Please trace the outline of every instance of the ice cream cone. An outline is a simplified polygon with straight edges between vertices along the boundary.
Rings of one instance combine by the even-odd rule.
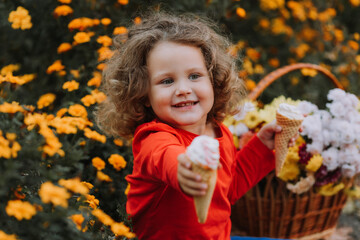
[[[295,136],[299,129],[302,122],[302,119],[291,119],[286,117],[282,115],[277,112],[276,114],[276,118],[277,124],[281,126],[283,130],[279,133],[275,133],[275,148],[276,170],[276,175],[278,176],[284,164],[288,151],[288,145],[291,138]]]
[[[199,223],[205,223],[207,216],[209,208],[211,202],[215,187],[217,178],[217,170],[214,170],[210,168],[206,169],[199,165],[192,163],[192,171],[198,174],[202,177],[203,182],[208,184],[208,187],[205,195],[201,196],[195,196],[194,198],[194,202],[197,215]]]

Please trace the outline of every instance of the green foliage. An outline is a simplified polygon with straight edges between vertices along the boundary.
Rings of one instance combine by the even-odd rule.
[[[99,36],[113,36],[114,29],[121,26],[128,27],[141,12],[158,9],[179,13],[190,12],[213,19],[223,33],[229,36],[234,44],[229,50],[242,64],[239,74],[250,88],[268,73],[282,66],[298,62],[307,62],[325,66],[336,76],[349,92],[359,95],[360,91],[359,18],[360,8],[347,0],[319,1],[279,1],[263,0],[253,1],[207,0],[160,1],[130,0],[125,6],[114,0],[81,0],[68,3],[74,13],[63,16],[55,16],[54,10],[63,3],[53,0],[0,0],[0,68],[13,64],[19,64],[19,70],[3,71],[0,75],[0,106],[15,101],[21,104],[23,109],[12,113],[5,109],[0,110],[0,154],[18,143],[22,148],[10,157],[0,155],[0,231],[16,235],[18,239],[115,239],[110,227],[95,217],[85,197],[68,189],[71,194],[66,208],[49,203],[44,203],[39,193],[42,184],[50,181],[59,187],[59,180],[78,178],[95,186],[88,192],[99,200],[99,207],[116,222],[124,222],[130,227],[125,210],[127,184],[124,177],[132,170],[131,146],[125,140],[122,146],[115,145],[112,138],[107,138],[106,143],[86,137],[85,128],[100,132],[96,125],[77,126],[74,133],[61,133],[51,122],[62,108],[68,111],[58,118],[71,117],[75,122],[77,116],[70,113],[70,107],[85,104],[81,99],[97,90],[97,85],[88,85],[88,81],[94,77],[104,59],[99,59],[102,45],[96,41]],[[261,95],[260,100],[267,102],[280,95],[290,96],[295,99],[306,99],[320,106],[332,84],[323,75],[309,76],[298,71],[280,78]],[[28,202],[36,207],[36,214],[29,219],[18,220],[5,210],[9,202],[16,199]],[[32,28],[27,29],[13,29],[8,16],[20,6],[24,7],[31,17]],[[82,29],[69,29],[69,22],[82,17],[99,20],[94,26]],[[96,156],[106,161],[106,167],[101,171],[113,180],[108,182],[99,179],[97,170],[91,162]],[[122,155],[127,163],[126,167],[118,171],[106,160],[113,154]],[[54,94],[57,99],[44,108],[37,105],[39,98],[48,93]],[[26,74],[36,74],[34,79],[24,84],[9,83],[12,76],[20,77]],[[87,42],[74,44],[74,36],[81,31],[93,34]],[[48,136],[56,138],[61,145],[55,154],[47,154],[44,147],[57,141]],[[94,123],[93,111],[97,104],[90,104],[86,108],[87,116],[80,116],[84,120]],[[63,84],[71,79],[79,83],[79,88],[73,91],[63,90]],[[80,213],[84,218],[81,232],[69,217]],[[42,113],[43,120],[33,125],[27,122],[29,116]],[[65,68],[47,73],[48,68],[58,59]],[[71,43],[71,49],[59,54],[57,49],[63,43]],[[112,19],[109,25],[100,22],[103,18]],[[50,129],[53,135],[44,133],[40,129]],[[16,139],[12,139],[7,133],[16,133]],[[247,14],[241,15],[241,8]]]

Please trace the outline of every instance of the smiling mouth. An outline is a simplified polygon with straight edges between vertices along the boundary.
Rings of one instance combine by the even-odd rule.
[[[195,102],[186,102],[180,103],[173,105],[173,107],[180,108],[181,107],[192,106],[197,104],[198,102],[199,101]]]

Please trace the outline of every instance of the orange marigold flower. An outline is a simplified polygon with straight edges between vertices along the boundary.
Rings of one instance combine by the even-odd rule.
[[[57,117],[61,117],[69,110],[66,108],[62,108],[58,110],[56,114]]]
[[[52,93],[48,93],[43,95],[42,95],[37,102],[37,106],[40,110],[41,109],[48,106],[53,103],[56,98],[56,95]]]
[[[82,214],[76,214],[72,215],[69,217],[75,224],[77,228],[77,229],[81,230],[82,228],[82,224],[85,218],[84,217]]]
[[[96,103],[96,101],[94,97],[95,96],[89,95],[84,96],[82,99],[81,97],[81,102],[87,107],[91,106],[91,105]]]
[[[84,181],[80,182],[89,189],[89,190],[93,188],[94,187],[91,183]]]
[[[24,109],[20,106],[18,102],[13,101],[12,103],[4,102],[4,103],[0,105],[0,112],[13,114],[17,112],[24,112]]]
[[[134,19],[134,23],[137,25],[141,23],[142,21],[143,20],[139,17],[137,17]]]
[[[112,182],[112,180],[109,176],[104,173],[100,171],[97,172],[97,177],[100,181],[111,182]]]
[[[100,72],[95,71],[94,73],[93,71],[93,78],[90,79],[87,84],[89,86],[93,86],[98,87],[100,86],[102,77]]]
[[[111,48],[105,47],[102,47],[96,51],[99,53],[98,61],[100,62],[107,59],[111,58],[113,56],[114,52],[109,49]]]
[[[109,36],[103,35],[105,36],[100,36],[97,38],[97,42],[101,44],[106,47],[111,46],[112,44],[112,40]]]
[[[306,19],[306,11],[304,5],[298,2],[294,1],[289,1],[288,0],[287,5],[292,11],[292,16],[295,18],[300,20],[301,21],[305,21]]]
[[[123,156],[122,156],[118,154],[112,154],[109,158],[108,160],[111,165],[118,171],[122,170],[121,169],[126,167],[126,162]]]
[[[117,236],[126,236],[128,238],[134,238],[135,236],[135,234],[130,232],[130,228],[123,224],[124,223],[120,223],[114,222],[116,223],[111,224],[111,231]]]
[[[118,3],[122,5],[127,5],[129,2],[129,0],[118,0]]]
[[[95,131],[90,130],[92,129],[86,128],[84,130],[84,134],[87,138],[98,141],[104,143],[106,142],[106,136],[102,135]]]
[[[74,69],[70,70],[70,72],[75,78],[79,78],[80,74],[79,70],[75,70]]]
[[[337,42],[342,42],[344,40],[344,36],[343,31],[339,29],[335,29],[334,32],[335,38]]]
[[[246,13],[245,9],[244,9],[240,7],[239,6],[236,10],[237,17],[238,16],[241,18],[245,18],[246,17]]]
[[[78,82],[74,80],[70,81],[68,81],[63,84],[62,88],[68,90],[70,92],[78,89],[79,87],[79,82]]]
[[[97,208],[99,204],[99,200],[95,198],[95,196],[89,194],[87,195],[86,196],[87,201],[86,199],[86,201],[89,205],[91,208],[95,209]]]
[[[246,87],[250,92],[252,90],[256,87],[256,83],[252,80],[248,79],[245,81]]]
[[[300,70],[302,71],[301,72],[304,76],[308,76],[313,77],[317,75],[317,73],[318,73],[316,69],[304,68]]]
[[[128,183],[126,188],[124,192],[125,196],[126,194],[127,196],[130,189],[130,184]]]
[[[253,61],[255,61],[259,60],[260,56],[261,56],[260,52],[253,48],[250,48],[246,49],[246,55]]]
[[[116,27],[113,31],[113,33],[114,35],[125,34],[128,32],[127,28],[123,26],[119,26],[121,27]]]
[[[356,7],[360,6],[360,0],[349,0],[350,4],[355,7]]]
[[[79,44],[88,42],[90,41],[90,37],[88,33],[84,32],[80,32],[76,33],[74,37],[74,41]]]
[[[36,210],[34,206],[28,202],[19,200],[10,200],[7,204],[6,209],[5,207],[6,213],[10,216],[14,216],[17,220],[21,221],[20,220],[26,219],[28,220],[32,218],[32,216],[36,214]]]
[[[62,6],[57,6],[54,11],[53,13],[55,17],[64,16],[66,16],[73,13],[73,9],[70,6],[66,5],[60,5]]]
[[[262,29],[267,29],[270,25],[270,21],[268,19],[262,18],[261,20],[260,18],[259,25]]]
[[[41,185],[41,186],[39,190],[39,195],[41,199],[44,203],[51,203],[55,205],[56,206],[61,206],[67,209],[68,203],[67,199],[68,200],[71,196],[69,192],[65,189],[61,187],[56,186],[50,182],[46,182]]]
[[[91,91],[91,95],[95,98],[96,102],[99,103],[103,102],[106,98],[106,95],[102,92],[97,89],[95,89]]]
[[[72,49],[72,45],[69,43],[61,43],[57,49],[57,53],[60,54],[64,52],[66,52]]]
[[[72,0],[59,0],[57,1],[63,4],[70,4]]]
[[[104,224],[105,225],[109,226],[114,223],[116,222],[110,217],[110,216],[105,213],[100,209],[94,209],[92,212],[93,215],[98,218],[98,220]]]
[[[9,22],[13,24],[11,25],[13,29],[17,29],[21,28],[23,30],[32,28],[31,17],[28,13],[28,10],[20,6],[18,7],[17,7],[16,11],[14,11],[10,12],[8,19]]]
[[[323,22],[327,22],[328,21],[334,17],[336,16],[336,10],[333,8],[329,8],[324,11],[318,14],[318,17],[319,21]]]
[[[70,106],[68,110],[69,114],[73,116],[80,117],[85,118],[83,119],[87,118],[87,111],[85,107],[79,104],[75,104],[71,106]]]
[[[98,64],[96,68],[101,71],[105,69],[106,68],[106,64],[105,63],[102,63]]]
[[[115,145],[120,146],[120,147],[123,146],[123,141],[120,139],[114,139],[113,141]]]
[[[271,60],[270,58],[268,62],[269,64],[269,65],[275,68],[279,67],[280,64],[279,59],[275,58],[271,58]]]
[[[17,239],[16,235],[12,234],[13,235],[9,235],[4,232],[0,230],[0,239],[7,240],[17,240]]]
[[[100,20],[101,24],[103,24],[105,26],[109,25],[110,23],[111,25],[111,21],[112,22],[110,18],[103,18]]]
[[[62,179],[60,179],[58,183],[62,186],[71,191],[75,193],[79,193],[80,194],[85,195],[89,193],[89,189],[81,183],[80,178],[76,177],[78,178],[66,179],[68,180]]]
[[[260,0],[260,8],[264,11],[275,10],[283,7],[284,5],[284,0]]]
[[[18,64],[10,64],[5,66],[0,70],[0,74],[4,76],[8,74],[9,73],[13,73],[14,71],[18,71],[20,69],[20,65]]]
[[[352,49],[357,51],[359,49],[359,45],[356,41],[350,40],[349,39],[348,44]]]
[[[104,169],[106,164],[105,161],[104,162],[101,158],[97,157],[94,157],[92,160],[92,164],[96,169],[100,171]]]
[[[47,74],[50,74],[54,72],[58,72],[64,69],[65,68],[64,64],[63,66],[61,60],[56,60],[53,64],[48,67],[46,71]]]

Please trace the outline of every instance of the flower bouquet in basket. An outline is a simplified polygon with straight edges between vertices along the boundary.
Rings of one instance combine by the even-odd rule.
[[[360,171],[360,107],[359,100],[356,96],[338,88],[329,91],[327,96],[328,102],[325,109],[320,109],[315,105],[307,101],[294,100],[281,96],[273,100],[273,102],[262,106],[254,101],[246,102],[241,113],[227,119],[225,123],[233,134],[235,145],[240,148],[265,124],[273,121],[276,117],[276,111],[281,103],[294,104],[304,116],[301,129],[300,135],[296,142],[295,146],[289,147],[283,167],[276,177],[271,173],[253,189],[242,198],[233,211],[233,219],[234,225],[246,225],[244,230],[250,235],[257,236],[280,237],[294,238],[319,232],[329,227],[335,227],[339,215],[348,195],[360,197],[359,187],[355,186],[352,181]],[[312,218],[314,224],[307,223]],[[262,221],[269,221],[264,225]],[[254,204],[258,207],[250,207]],[[314,206],[314,202],[319,206]],[[250,226],[252,221],[254,226]]]

